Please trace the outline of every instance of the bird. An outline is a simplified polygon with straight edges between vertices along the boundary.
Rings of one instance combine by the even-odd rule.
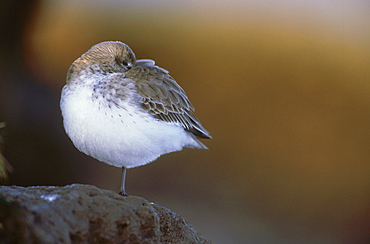
[[[122,168],[120,195],[127,196],[125,184],[127,169],[144,165],[152,162],[162,155],[187,148],[208,149],[199,139],[211,139],[209,132],[204,128],[194,114],[194,107],[188,98],[185,92],[170,75],[168,71],[156,65],[154,61],[149,59],[137,59],[131,48],[126,44],[119,41],[105,41],[92,46],[89,50],[74,61],[67,72],[66,83],[62,89],[60,103],[64,129],[76,148],[80,151],[104,163]]]

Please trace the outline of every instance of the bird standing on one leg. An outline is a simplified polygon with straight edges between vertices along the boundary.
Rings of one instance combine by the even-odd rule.
[[[123,169],[122,175],[121,194],[126,196],[125,185],[126,169],[144,165],[153,161],[163,154],[181,150],[185,147],[203,149],[208,148],[195,138],[212,138],[203,127],[193,113],[194,108],[183,90],[170,75],[168,71],[159,67],[151,60],[136,60],[135,54],[126,44],[119,42],[103,42],[94,46],[74,62],[69,69],[67,76],[66,84],[63,89],[60,103],[65,130],[78,150],[103,162]]]

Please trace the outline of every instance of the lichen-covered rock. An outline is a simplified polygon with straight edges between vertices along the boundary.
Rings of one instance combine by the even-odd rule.
[[[179,215],[166,208],[154,203],[149,202],[142,198],[132,196],[124,197],[114,192],[97,188],[93,186],[76,184],[63,187],[41,186],[34,187],[0,186],[0,243],[149,243],[211,243],[206,240],[190,225]]]

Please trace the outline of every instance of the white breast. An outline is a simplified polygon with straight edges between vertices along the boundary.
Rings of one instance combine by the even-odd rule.
[[[131,168],[146,164],[153,161],[161,155],[167,153],[182,150],[183,147],[198,147],[199,144],[194,137],[180,126],[160,121],[154,118],[137,106],[121,101],[118,108],[115,104],[109,108],[103,97],[92,99],[92,89],[86,86],[76,87],[72,90],[66,85],[62,90],[61,108],[64,121],[64,126],[67,133],[76,147],[81,151],[105,163],[119,167]]]

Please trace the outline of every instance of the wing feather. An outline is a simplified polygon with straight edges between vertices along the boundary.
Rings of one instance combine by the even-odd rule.
[[[156,118],[170,123],[174,123],[182,126],[186,130],[194,134],[195,136],[205,138],[211,138],[211,137],[198,120],[193,113],[194,109],[185,92],[170,75],[168,71],[157,66],[156,67],[153,60],[138,60],[135,66],[126,72],[126,77],[132,79],[136,82],[138,94],[142,97],[142,108],[148,111]]]

